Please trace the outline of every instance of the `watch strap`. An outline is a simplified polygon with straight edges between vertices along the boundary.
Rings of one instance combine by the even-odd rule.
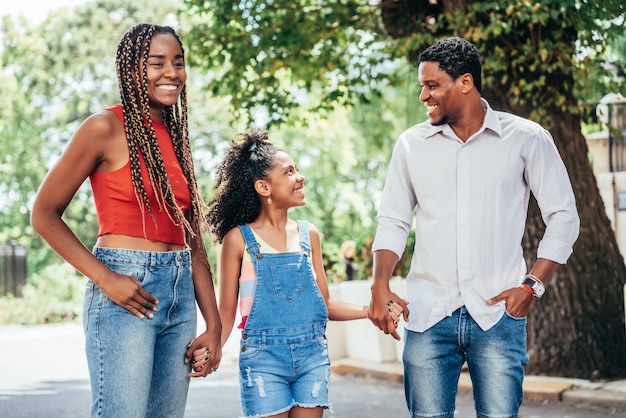
[[[521,286],[527,285],[532,291],[532,293],[535,298],[541,298],[545,292],[545,286],[542,281],[535,276],[531,274],[527,274]]]
[[[522,283],[521,287],[525,289],[534,297],[535,295],[535,293],[532,287],[526,283]]]

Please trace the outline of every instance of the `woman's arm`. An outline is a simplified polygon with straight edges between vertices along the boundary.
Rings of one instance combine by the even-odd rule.
[[[135,279],[114,273],[96,258],[80,241],[63,220],[62,216],[76,192],[86,179],[96,168],[112,164],[126,150],[126,162],[128,158],[127,146],[125,138],[122,125],[112,112],[100,112],[88,118],[77,130],[59,159],[47,174],[42,183],[35,199],[31,215],[31,223],[34,229],[64,260],[93,281],[115,302],[140,318],[151,317],[157,302],[156,298],[145,291]]]
[[[326,276],[323,265],[321,241],[318,229],[314,225],[309,224],[312,253],[312,259],[314,272],[317,284],[323,296],[327,306],[330,320],[342,321],[346,320],[363,319],[367,318],[367,306],[353,304],[332,299],[330,296]]]

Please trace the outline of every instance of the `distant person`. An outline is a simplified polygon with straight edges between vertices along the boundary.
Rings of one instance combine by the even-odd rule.
[[[139,24],[125,33],[118,45],[116,64],[121,102],[91,116],[82,123],[57,162],[45,177],[34,202],[31,221],[34,228],[62,258],[87,277],[83,317],[92,396],[91,417],[183,417],[190,377],[206,376],[218,368],[221,357],[221,329],[211,271],[201,233],[206,222],[203,202],[198,193],[188,136],[185,57],[179,37],[171,27]],[[61,218],[76,192],[86,179],[90,180],[99,223],[97,241],[92,253],[81,243]],[[196,300],[208,328],[196,340]],[[200,354],[194,358],[191,354],[198,349]]]
[[[344,268],[345,280],[350,281],[357,279],[357,269],[354,260],[356,249],[356,241],[349,240],[342,243],[340,250],[340,255],[342,258]]]
[[[395,145],[380,203],[377,232],[374,243],[374,279],[370,309],[371,320],[382,330],[398,339],[397,325],[387,313],[388,305],[400,305],[407,321],[403,359],[406,400],[411,417],[454,417],[457,386],[462,364],[467,363],[472,383],[476,412],[478,417],[517,417],[522,402],[524,369],[529,359],[526,348],[526,318],[534,300],[538,301],[546,290],[545,285],[557,266],[567,261],[579,232],[579,219],[568,174],[550,134],[538,124],[507,113],[494,111],[481,96],[481,62],[476,46],[460,38],[448,38],[434,44],[419,55],[418,77],[422,87],[420,99],[426,106],[429,120],[404,131]],[[531,192],[535,196],[546,224],[545,232],[537,250],[537,260],[527,272],[521,244]],[[389,278],[404,251],[413,220],[415,224],[415,247],[406,283],[410,313],[404,301],[390,290]]]
[[[242,320],[238,327],[241,331],[239,366],[240,395],[244,417],[322,418],[324,409],[329,408],[328,390],[330,367],[325,329],[328,319],[349,320],[367,317],[367,306],[358,306],[330,299],[322,258],[321,237],[316,227],[304,220],[294,220],[289,217],[289,209],[305,205],[304,177],[297,169],[292,157],[269,142],[267,131],[253,130],[242,135],[241,140],[232,144],[217,172],[216,187],[217,193],[210,203],[209,222],[217,240],[221,243],[219,312],[223,322],[222,343],[226,342],[233,328],[238,304]]]

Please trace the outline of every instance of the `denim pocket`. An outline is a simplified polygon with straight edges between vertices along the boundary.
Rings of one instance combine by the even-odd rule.
[[[328,345],[327,339],[325,335],[320,335],[316,337],[316,341],[320,348],[324,349],[325,350],[327,349]]]
[[[239,357],[240,361],[249,360],[259,356],[264,349],[265,345],[261,343],[256,343],[242,342],[240,348],[240,352]]]
[[[294,300],[302,294],[303,290],[302,270],[301,263],[293,263],[289,264],[280,264],[271,266],[272,278],[276,295],[280,298],[289,301]]]
[[[132,264],[118,263],[110,262],[112,263],[107,263],[107,267],[116,273],[122,275],[132,277],[142,283],[142,286],[145,285],[145,280],[150,277],[146,273],[147,266]]]
[[[509,312],[505,310],[505,314],[510,318],[516,321],[524,321],[526,320],[527,316],[519,317],[512,316]]]
[[[88,278],[86,282],[83,303],[83,327],[86,334],[89,327],[89,312],[92,306],[94,300],[95,294],[95,283]]]

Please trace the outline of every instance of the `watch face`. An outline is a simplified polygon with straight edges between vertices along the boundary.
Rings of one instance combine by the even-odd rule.
[[[545,292],[545,287],[540,285],[537,285],[534,289],[535,294],[537,297],[541,297]]]

